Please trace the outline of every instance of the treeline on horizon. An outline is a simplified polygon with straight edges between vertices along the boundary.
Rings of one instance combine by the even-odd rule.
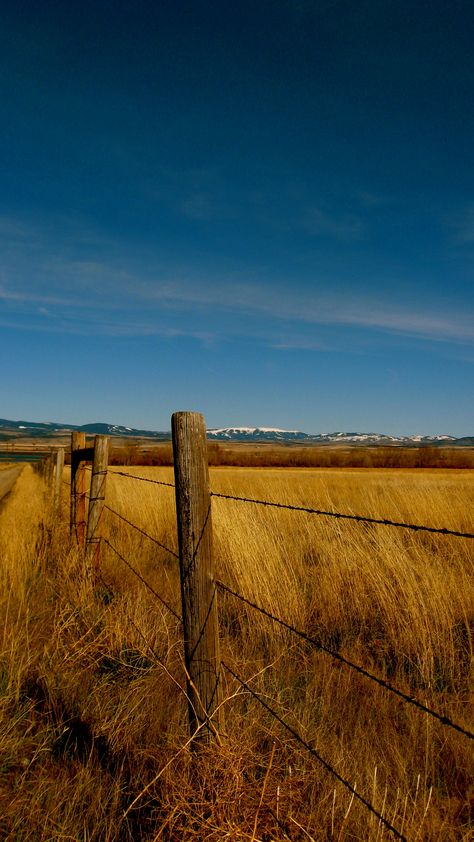
[[[295,468],[299,467],[320,468],[437,468],[470,469],[474,468],[474,448],[423,447],[411,447],[389,446],[339,448],[321,447],[287,447],[266,445],[262,447],[224,447],[216,442],[208,442],[209,466],[247,467],[282,467]],[[117,466],[169,466],[173,464],[172,443],[165,443],[146,450],[143,446],[129,444],[119,447],[112,447],[109,464]]]

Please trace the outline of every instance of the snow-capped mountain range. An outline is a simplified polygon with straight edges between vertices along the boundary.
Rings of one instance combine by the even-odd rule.
[[[67,434],[72,431],[82,431],[90,435],[100,434],[120,437],[141,438],[152,438],[160,441],[169,440],[171,436],[169,432],[157,432],[132,428],[120,425],[99,422],[82,425],[77,425],[54,422],[13,421],[5,419],[0,419],[0,438],[5,438],[5,434],[14,433],[31,438],[53,437]]]
[[[474,445],[474,437],[468,436],[461,439],[450,435],[423,435],[395,436],[373,432],[337,432],[310,434],[296,430],[284,430],[279,428],[234,426],[230,427],[207,429],[208,440],[220,442],[272,442],[311,444],[321,444],[342,443],[366,445],[384,444],[389,445],[434,445],[453,444]],[[145,438],[160,441],[170,440],[170,432],[158,432],[105,423],[93,423],[80,426],[76,425],[48,422],[11,421],[6,419],[0,419],[0,439],[5,439],[13,435],[38,438],[64,435],[73,430],[79,430],[91,435],[102,434],[124,438]]]
[[[228,427],[230,428],[209,429],[207,433],[209,439],[224,441],[277,441],[309,443],[328,443],[332,442],[370,444],[398,444],[409,443],[416,444],[439,443],[447,443],[456,441],[456,437],[448,435],[430,436],[417,435],[409,436],[394,436],[373,432],[369,433],[355,432],[338,432],[311,434],[293,430],[284,430],[276,428],[254,427]]]

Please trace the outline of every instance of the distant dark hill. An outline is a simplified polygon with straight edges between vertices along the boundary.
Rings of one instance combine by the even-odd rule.
[[[458,439],[449,435],[427,435],[395,436],[374,432],[340,432],[309,434],[298,430],[285,430],[277,428],[247,427],[228,427],[207,430],[209,440],[219,442],[238,442],[259,443],[268,442],[288,444],[329,445],[335,444],[348,445],[375,446],[381,445],[417,447],[429,445],[439,447],[450,445],[469,447],[474,446],[474,436],[467,436]],[[99,434],[132,439],[137,438],[144,438],[156,441],[169,441],[172,434],[168,431],[151,431],[103,422],[97,422],[80,425],[52,422],[14,421],[0,418],[0,440],[5,439],[7,434],[19,436],[39,438],[66,434],[71,431],[82,431],[90,435]]]
[[[0,435],[4,435],[5,431],[14,432],[30,437],[42,437],[74,431],[82,431],[91,435],[101,434],[106,435],[135,438],[140,437],[152,438],[160,441],[170,439],[171,435],[169,432],[158,432],[131,428],[119,425],[115,425],[108,423],[98,422],[82,425],[57,422],[48,422],[14,421],[6,419],[0,419]]]
[[[160,440],[170,439],[172,435],[168,432],[151,431],[127,427],[120,425],[115,425],[97,422],[73,427],[70,428],[90,434],[95,434],[115,436],[126,437],[142,437]]]

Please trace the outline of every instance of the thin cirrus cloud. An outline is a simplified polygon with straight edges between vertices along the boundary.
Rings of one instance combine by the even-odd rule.
[[[43,307],[50,305],[54,305],[63,307],[80,306],[80,302],[70,298],[46,294],[32,292],[25,290],[12,290],[4,287],[0,287],[0,301],[7,302],[11,302],[21,304],[37,304]]]
[[[256,281],[257,268],[252,269],[253,278],[250,282],[243,271],[218,278],[214,269],[206,281],[204,268],[197,274],[184,265],[158,264],[155,257],[132,259],[128,247],[122,255],[120,245],[100,236],[94,229],[73,218],[63,221],[59,236],[51,220],[42,224],[3,216],[0,220],[0,239],[6,255],[0,277],[0,303],[5,324],[31,323],[31,328],[79,332],[102,331],[106,335],[166,335],[161,327],[165,312],[167,329],[175,336],[184,335],[205,339],[241,335],[263,340],[265,333],[271,344],[273,327],[287,323],[297,326],[364,329],[369,337],[381,332],[424,340],[471,344],[474,339],[474,313],[443,308],[432,300],[428,308],[422,299],[417,306],[394,302],[392,297],[385,295],[383,282],[363,286],[357,291],[331,293],[329,281],[323,278],[316,284],[312,278],[302,278],[287,289],[278,281],[272,283],[268,280],[269,268],[264,269],[265,281]],[[318,205],[307,209],[304,221],[315,236],[319,234],[339,239],[356,240],[365,235],[364,221],[360,215],[330,213]],[[204,219],[214,212],[208,193],[197,190],[189,196],[185,210],[191,216]],[[464,207],[457,220],[456,232],[458,243],[474,242],[474,205]],[[319,337],[301,340],[308,350],[319,348]],[[83,243],[93,244],[85,260]],[[195,330],[194,313],[199,313],[199,331]],[[225,325],[219,325],[219,314],[225,315]],[[371,194],[367,201],[382,200]]]
[[[331,214],[318,207],[313,207],[307,211],[302,221],[302,226],[310,236],[317,236],[334,238],[343,241],[352,241],[362,239],[366,231],[366,226],[364,220],[355,214],[341,215]]]
[[[355,300],[353,296],[333,296],[315,294],[311,296],[306,293],[292,294],[277,292],[269,286],[237,284],[230,286],[204,288],[200,285],[188,286],[177,283],[169,283],[148,288],[146,295],[152,300],[159,301],[170,307],[198,306],[202,309],[210,308],[245,313],[262,318],[274,320],[304,323],[310,325],[349,326],[407,335],[421,339],[470,343],[474,340],[474,319],[468,314],[457,314],[445,315],[420,309],[395,309],[392,303],[381,300]]]
[[[182,338],[190,338],[206,345],[213,344],[216,338],[213,332],[165,324],[157,318],[150,317],[147,321],[131,317],[122,310],[111,317],[111,313],[95,308],[93,304],[87,307],[76,304],[75,308],[66,301],[61,301],[61,307],[55,299],[56,308],[48,308],[38,304],[41,299],[35,296],[27,300],[38,305],[34,309],[18,311],[6,317],[0,317],[0,327],[4,328],[37,333],[64,334],[75,336],[90,336],[116,338],[134,338],[159,337],[165,340],[172,340]],[[0,291],[0,302],[3,297]]]
[[[206,342],[232,335],[253,336],[262,341],[265,333],[272,345],[272,325],[285,324],[363,329],[373,336],[377,331],[424,340],[471,344],[474,339],[474,319],[472,313],[445,310],[431,302],[429,310],[423,302],[417,307],[394,303],[383,291],[383,284],[372,284],[370,289],[340,294],[328,292],[330,284],[323,279],[317,285],[307,277],[286,290],[277,283],[244,280],[244,272],[218,279],[204,280],[185,267],[148,265],[148,260],[121,259],[116,247],[110,259],[110,244],[77,222],[69,221],[58,245],[47,225],[43,228],[12,218],[0,217],[0,241],[9,246],[0,277],[0,304],[4,325],[17,326],[28,324],[34,329],[75,332],[138,336],[154,335],[193,336]],[[331,215],[314,207],[308,217],[315,233],[323,230],[334,237],[355,239],[364,235],[364,225],[359,217]],[[474,210],[474,206],[466,209],[457,227],[458,241],[468,243],[474,241]],[[80,253],[84,234],[109,252],[108,256],[89,255],[86,261]],[[191,215],[206,216],[212,209],[202,194],[196,193],[188,209]],[[319,342],[312,337],[302,340],[307,350],[318,349]],[[225,327],[219,325],[219,314],[226,314]],[[199,311],[199,331],[194,324],[194,313]],[[166,329],[161,327],[166,310]]]
[[[202,194],[194,194],[185,199],[181,206],[181,210],[184,215],[192,220],[200,222],[208,222],[218,216],[222,219],[222,213],[215,205],[209,196]]]
[[[474,244],[474,203],[471,203],[464,211],[456,216],[451,222],[450,226],[454,233],[454,240],[459,244]]]
[[[74,293],[57,294],[57,284],[53,293],[24,289],[12,289],[4,285],[0,287],[0,301],[9,306],[9,317],[21,314],[23,321],[27,315],[44,318],[35,327],[45,329],[55,321],[55,329],[73,332],[90,332],[121,336],[130,335],[192,336],[205,342],[227,335],[252,335],[262,339],[266,326],[270,337],[272,324],[284,323],[341,328],[355,328],[408,336],[424,340],[471,344],[474,340],[474,317],[465,313],[443,313],[432,310],[396,307],[381,296],[363,298],[349,294],[332,296],[326,292],[295,291],[291,293],[263,284],[225,281],[206,285],[199,281],[145,281],[138,276],[124,271],[115,274],[113,267],[94,264],[92,273],[106,287],[114,286],[114,297],[103,296],[103,289],[94,293],[90,287],[91,264],[86,263],[82,274],[80,263],[76,261],[70,266],[62,265],[63,276],[74,277]],[[227,315],[226,330],[220,329],[212,324],[220,312]],[[200,330],[190,327],[189,320],[198,311]],[[303,340],[308,350],[320,347],[318,342]],[[160,326],[165,311],[169,325],[165,328]],[[15,327],[15,319],[11,318],[10,324]],[[283,351],[285,343],[277,345]],[[242,322],[241,316],[251,317]]]

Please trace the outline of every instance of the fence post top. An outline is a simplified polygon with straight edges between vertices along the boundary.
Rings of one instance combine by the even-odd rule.
[[[173,441],[176,437],[196,436],[199,438],[206,438],[206,423],[204,415],[202,413],[191,411],[179,411],[172,414],[171,422]]]
[[[199,412],[193,411],[177,411],[172,414],[172,422],[177,422],[186,417],[195,419],[201,421],[205,424],[205,419],[203,414]]]

